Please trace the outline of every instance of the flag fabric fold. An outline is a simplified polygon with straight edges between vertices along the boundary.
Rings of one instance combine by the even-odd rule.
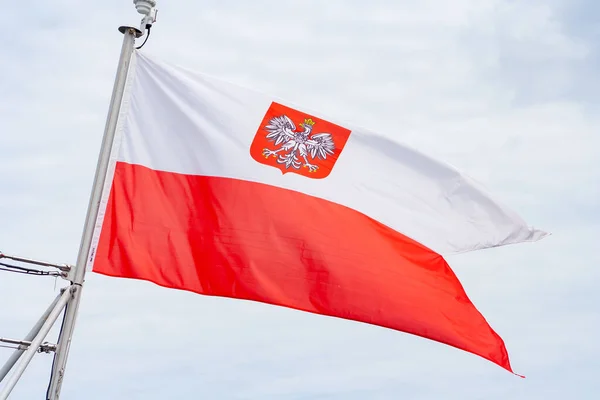
[[[159,285],[209,295],[250,300],[378,325],[428,338],[474,353],[512,371],[504,343],[469,299],[443,255],[541,239],[546,233],[528,226],[518,215],[492,198],[465,175],[390,138],[331,118],[279,99],[174,66],[134,52],[103,197],[88,266],[99,274],[152,281]]]

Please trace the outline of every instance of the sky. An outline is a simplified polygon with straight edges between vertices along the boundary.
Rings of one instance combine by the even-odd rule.
[[[371,0],[288,0],[163,0],[144,53],[318,110],[337,119],[382,132],[464,171],[535,226],[553,233],[542,241],[467,253],[446,258],[476,306],[505,341],[515,372],[528,376],[524,380],[479,357],[436,342],[379,327],[250,302],[208,297],[162,288],[150,283],[88,274],[63,386],[62,399],[153,399],[176,398],[237,399],[596,399],[600,391],[600,256],[597,249],[600,226],[600,27],[600,3],[592,0]],[[94,2],[33,0],[4,4],[0,16],[0,188],[0,251],[67,264],[75,262],[122,39],[117,26],[140,24],[131,0]],[[0,337],[22,338],[65,283],[59,280],[0,272]],[[46,390],[52,358],[37,354],[10,399],[41,398]],[[12,352],[0,347],[0,363]],[[48,341],[57,340],[54,329]]]

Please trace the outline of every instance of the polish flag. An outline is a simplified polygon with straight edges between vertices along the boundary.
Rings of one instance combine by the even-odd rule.
[[[251,300],[390,328],[441,342],[483,357],[512,372],[504,342],[474,306],[442,255],[537,240],[547,233],[529,227],[517,214],[500,204],[460,172],[394,140],[401,132],[388,137],[342,122],[285,101],[158,61],[136,51],[131,64],[90,256],[88,268],[105,275],[146,280],[162,286],[214,296]]]

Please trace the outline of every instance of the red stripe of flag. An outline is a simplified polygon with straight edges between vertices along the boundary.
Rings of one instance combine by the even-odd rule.
[[[396,231],[350,208],[302,193],[263,184],[234,179],[189,175],[155,171],[142,166],[118,163],[94,264],[94,271],[102,274],[150,281],[162,286],[208,295],[250,300],[378,325],[435,340],[481,356],[512,372],[504,343],[470,301],[457,278],[442,256]]]

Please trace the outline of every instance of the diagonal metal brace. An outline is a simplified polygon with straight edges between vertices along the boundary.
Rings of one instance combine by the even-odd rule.
[[[58,317],[71,299],[74,291],[74,286],[71,286],[62,291],[56,302],[39,329],[35,329],[38,331],[28,347],[24,352],[17,357],[17,361],[8,369],[13,371],[11,375],[0,389],[0,400],[6,400],[12,391],[30,362],[33,357],[43,345],[43,341],[49,332]]]

